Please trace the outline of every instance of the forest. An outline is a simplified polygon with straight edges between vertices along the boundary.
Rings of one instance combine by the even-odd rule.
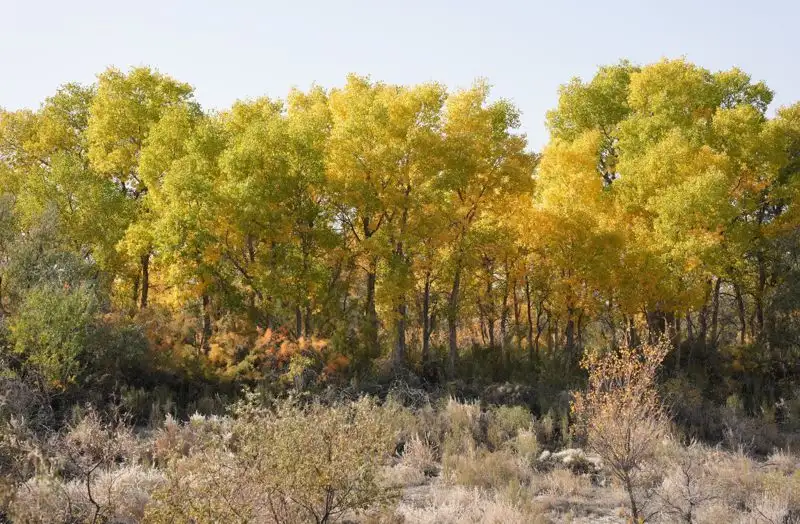
[[[365,396],[350,408],[373,436],[390,430],[422,397],[449,402],[430,462],[463,474],[449,459],[465,453],[453,420],[489,420],[482,430],[486,454],[532,434],[538,451],[580,443],[581,390],[599,403],[598,358],[626,355],[684,440],[714,445],[737,437],[754,458],[800,447],[800,105],[771,107],[774,92],[739,69],[714,72],[679,58],[641,66],[624,61],[599,68],[589,81],[576,78],[560,87],[557,105],[545,115],[551,140],[534,152],[520,129],[520,111],[485,81],[451,90],[442,84],[395,85],[351,74],[340,87],[293,90],[284,99],[258,98],[207,111],[195,99],[192,86],[149,67],[106,70],[90,85],[65,83],[37,109],[0,110],[0,470],[8,480],[0,490],[0,515],[18,522],[138,522],[113,516],[89,487],[84,511],[50,519],[25,512],[36,504],[20,504],[20,486],[44,475],[27,457],[38,448],[40,455],[76,457],[74,467],[48,465],[51,480],[90,487],[93,463],[81,430],[119,444],[123,430],[159,431],[169,436],[204,424],[241,425],[253,449],[281,449],[277,435],[292,439],[313,427],[346,427],[349,422],[330,422],[340,401]],[[301,500],[283,493],[263,521],[219,506],[192,515],[192,522],[294,522]],[[162,504],[143,513],[151,522],[177,522],[181,474],[157,482]],[[335,504],[298,522],[353,518],[350,512],[372,506]],[[110,471],[124,461],[120,450],[101,454],[95,467]],[[503,425],[523,405],[533,425]],[[369,454],[373,444],[348,434],[353,450]],[[633,494],[628,472],[612,469],[626,491]],[[784,515],[800,519],[800,500],[793,499]],[[421,433],[403,436],[424,456]],[[531,516],[497,516],[497,522],[534,521]],[[659,367],[643,371],[634,364],[656,357]],[[268,437],[255,430],[258,424],[279,424]],[[631,517],[645,519],[631,494]],[[181,460],[204,461],[182,450]]]

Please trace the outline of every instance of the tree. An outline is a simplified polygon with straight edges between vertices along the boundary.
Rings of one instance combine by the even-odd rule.
[[[471,88],[451,95],[446,102],[443,131],[445,144],[445,166],[436,185],[448,195],[444,211],[449,226],[448,257],[451,277],[447,313],[449,348],[448,369],[450,374],[454,374],[458,353],[457,324],[462,288],[461,284],[467,256],[466,248],[473,225],[485,211],[495,205],[502,205],[505,195],[529,192],[532,188],[534,156],[526,151],[525,137],[514,133],[519,124],[519,112],[509,101],[501,100],[489,103],[489,86],[484,82],[480,82]]]
[[[417,192],[422,192],[437,167],[432,153],[437,146],[441,107],[444,101],[444,88],[435,84],[423,85],[413,89],[370,82],[367,78],[349,76],[345,88],[331,91],[330,102],[333,124],[327,158],[331,192],[343,229],[366,273],[365,321],[363,331],[368,354],[375,355],[378,350],[378,318],[376,306],[376,287],[380,260],[388,260],[396,287],[392,299],[396,326],[397,342],[394,353],[395,366],[402,366],[405,360],[405,324],[407,316],[407,300],[409,261],[408,238],[419,219],[416,215],[419,204]]]
[[[145,67],[137,67],[126,74],[112,68],[99,75],[96,92],[91,104],[86,135],[88,143],[88,157],[92,168],[100,176],[113,182],[126,201],[124,206],[131,209],[123,240],[117,247],[128,258],[136,261],[133,265],[138,267],[133,278],[134,302],[138,299],[140,309],[148,306],[150,275],[150,260],[153,253],[153,240],[150,234],[151,215],[147,200],[148,185],[140,172],[140,158],[152,127],[157,123],[168,108],[182,104],[191,103],[192,87]]]

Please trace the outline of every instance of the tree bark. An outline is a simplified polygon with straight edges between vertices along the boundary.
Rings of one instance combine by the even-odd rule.
[[[718,338],[718,329],[720,293],[722,280],[718,277],[716,281],[712,298],[712,316],[710,340],[712,347],[716,347]]]
[[[377,356],[379,352],[378,327],[378,321],[375,300],[375,293],[377,274],[377,260],[373,258],[366,276],[366,290],[367,294],[366,299],[366,341],[368,353],[373,356]]]
[[[510,274],[507,263],[506,261],[505,281],[503,289],[503,296],[501,304],[500,327],[501,345],[505,354],[507,362],[509,355],[507,351],[508,341],[508,332],[509,310],[508,299],[510,284]]]
[[[734,290],[737,307],[740,333],[740,344],[744,345],[746,341],[746,334],[747,330],[746,319],[745,306],[742,294],[738,284],[734,284]]]
[[[525,278],[525,285],[526,303],[528,327],[527,341],[528,341],[529,358],[530,362],[534,362],[534,352],[533,329],[532,307],[531,300],[530,284],[528,275],[526,273]],[[537,331],[538,329],[538,314],[537,316]]]
[[[305,312],[304,335],[306,339],[310,339],[312,327],[311,310],[311,305],[310,300],[307,304],[306,302]]]
[[[514,320],[514,335],[516,342],[517,353],[521,353],[522,348],[521,343],[521,333],[520,312],[520,308],[519,299],[517,293],[517,284],[516,279],[511,287],[512,296],[513,300]]]
[[[149,252],[141,256],[141,274],[142,276],[141,293],[140,309],[145,309],[148,304],[149,282],[149,270],[150,254]]]
[[[295,335],[297,339],[302,338],[302,313],[301,309],[298,304],[295,308]]]
[[[394,356],[394,365],[396,372],[405,366],[406,354],[406,335],[407,305],[404,296],[397,308],[398,319],[396,324],[397,334],[396,346]]]
[[[759,339],[763,339],[764,335],[765,320],[764,307],[764,298],[766,287],[766,265],[763,254],[759,253],[757,258],[758,268],[758,276],[757,289],[755,295],[755,306],[756,336]]]
[[[134,309],[138,305],[139,301],[140,282],[141,270],[139,270],[133,280],[132,287],[132,300]]]
[[[425,275],[422,310],[423,337],[422,344],[422,357],[423,369],[430,363],[430,339],[431,333],[430,310],[430,294],[431,278],[430,271],[427,271]]]
[[[448,370],[448,374],[451,378],[455,376],[455,370],[458,357],[457,324],[456,326],[458,311],[458,304],[460,288],[461,268],[457,267],[454,275],[452,289],[449,297],[448,310],[448,329],[449,347]]]
[[[212,335],[212,328],[210,312],[210,298],[205,292],[202,296],[202,334],[201,347],[206,353],[210,348],[210,339]]]

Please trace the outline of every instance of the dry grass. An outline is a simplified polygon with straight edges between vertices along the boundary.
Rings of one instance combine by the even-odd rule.
[[[127,428],[109,425],[90,414],[66,432],[54,436],[42,454],[50,466],[17,488],[10,506],[13,522],[45,523],[93,521],[132,524],[138,522],[171,522],[187,514],[199,522],[301,523],[309,519],[286,501],[280,491],[302,485],[311,491],[321,464],[307,464],[309,475],[290,485],[275,484],[275,471],[298,472],[301,455],[335,440],[339,466],[328,468],[330,479],[340,478],[345,470],[355,476],[342,489],[363,485],[360,503],[334,515],[333,521],[370,523],[553,522],[626,522],[628,496],[603,463],[596,464],[579,449],[566,449],[551,454],[551,459],[539,461],[540,439],[546,420],[534,422],[529,412],[520,408],[490,408],[451,399],[437,409],[427,404],[411,412],[392,406],[365,404],[339,406],[341,417],[335,419],[336,411],[321,406],[285,411],[282,424],[273,415],[259,412],[229,417],[193,417],[184,423],[169,419],[151,436],[136,435]],[[760,462],[743,451],[735,453],[698,444],[686,446],[668,437],[659,441],[639,472],[642,515],[650,522],[735,523],[792,523],[800,514],[800,459],[787,451],[776,451]],[[379,453],[371,452],[373,468],[366,469],[363,452],[354,451],[367,428],[382,435]],[[285,444],[288,459],[269,463]],[[384,431],[402,416],[404,429]],[[384,494],[401,494],[396,507]],[[353,425],[350,417],[360,413],[360,423]],[[322,430],[334,438],[319,439]],[[87,476],[87,466],[100,465]],[[91,499],[84,483],[89,479]],[[268,499],[280,506],[269,508]],[[589,462],[593,468],[576,467]]]
[[[557,497],[563,497],[588,496],[592,490],[592,485],[590,479],[584,475],[575,475],[571,471],[564,469],[555,469],[542,475],[534,477],[531,483],[531,492],[537,495],[549,495]]]
[[[446,456],[444,460],[444,474],[446,479],[455,484],[486,489],[500,489],[514,482],[522,484],[528,484],[532,474],[531,469],[517,457],[505,451],[489,452],[483,448],[463,454]]]
[[[81,481],[73,480],[66,483],[53,477],[40,477],[28,481],[18,493],[11,507],[11,513],[14,522],[33,523],[91,522],[94,516],[94,505],[89,499],[87,490]],[[163,474],[158,470],[136,466],[131,466],[118,469],[104,470],[95,475],[91,484],[92,498],[102,507],[98,517],[99,522],[114,522],[120,524],[134,524],[142,521],[151,493],[164,482]]]
[[[500,492],[457,486],[436,485],[430,488],[424,496],[416,498],[410,497],[399,504],[396,512],[408,524],[450,524],[473,523],[505,524],[522,523],[544,523],[549,522],[543,512],[534,504],[521,505],[516,503]]]

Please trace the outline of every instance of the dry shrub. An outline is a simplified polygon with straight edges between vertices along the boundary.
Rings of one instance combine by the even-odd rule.
[[[436,453],[434,447],[428,442],[420,437],[419,434],[415,434],[406,442],[401,459],[401,464],[419,471],[425,476],[433,476],[438,474],[439,466],[436,460]]]
[[[487,442],[491,449],[499,449],[517,437],[520,431],[530,431],[533,424],[533,418],[529,410],[520,406],[501,406],[491,410],[488,414],[487,433]]]
[[[489,452],[483,448],[462,454],[445,456],[443,465],[445,476],[452,482],[456,484],[487,489],[501,489],[512,483],[528,484],[531,473],[530,469],[515,456],[505,451]]]
[[[654,493],[658,506],[658,512],[661,516],[669,521],[691,523],[697,521],[698,512],[719,499],[718,493],[714,485],[710,460],[715,455],[698,444],[693,443],[687,447],[677,446],[671,448],[664,454],[666,459],[664,466],[666,473],[659,487]]]
[[[539,445],[536,433],[530,430],[520,430],[510,445],[516,455],[526,464],[532,466],[536,461],[539,454]]]
[[[484,441],[483,417],[480,406],[477,402],[471,403],[462,403],[451,397],[445,405],[441,415],[444,419],[445,432],[442,451],[443,455],[465,453],[476,449],[480,443]]]
[[[743,453],[730,453],[693,444],[687,447],[672,446],[663,458],[666,474],[660,486],[653,493],[658,513],[663,520],[670,522],[703,522],[707,523],[726,522],[752,522],[777,523],[792,522],[800,513],[800,473],[793,467],[791,458],[780,454],[765,463],[758,463]]]
[[[560,497],[570,497],[584,495],[592,489],[591,481],[586,475],[576,475],[566,469],[555,469],[548,472],[543,475],[534,477],[531,482],[531,493],[538,495],[550,495]]]
[[[11,416],[8,420],[0,421],[0,515],[6,512],[18,487],[39,471],[46,469],[46,458],[42,451],[42,444],[37,436],[31,429],[24,418]]]
[[[78,422],[68,427],[67,432],[61,436],[53,436],[48,445],[51,456],[49,460],[52,470],[59,470],[66,482],[45,476],[32,480],[35,489],[28,489],[27,484],[17,490],[12,512],[27,514],[24,509],[30,502],[33,508],[41,505],[37,500],[24,502],[25,497],[42,497],[41,504],[46,508],[61,504],[67,515],[81,514],[80,520],[91,522],[105,521],[116,515],[124,500],[130,499],[129,495],[118,491],[126,486],[132,489],[139,489],[129,482],[114,486],[116,480],[123,478],[139,478],[141,471],[135,468],[142,457],[142,449],[131,429],[119,418],[109,421],[104,420],[97,412],[90,408],[83,415]],[[24,521],[37,521],[31,517],[19,517]],[[142,483],[144,490],[150,484]],[[134,497],[130,500],[138,500],[142,497]],[[135,469],[126,471],[125,466]]]
[[[98,522],[113,522],[121,524],[132,524],[140,522],[143,518],[150,495],[163,481],[161,473],[157,470],[136,465],[114,469],[105,469],[95,474],[91,481],[91,490],[88,490],[82,480],[76,479],[66,482],[51,476],[36,477],[28,481],[18,490],[10,511],[14,522],[27,523]],[[96,502],[103,509],[95,518]],[[93,500],[89,499],[88,492],[92,493]]]
[[[780,450],[775,450],[768,458],[766,464],[768,467],[786,475],[791,475],[800,470],[800,456],[794,454],[788,451]]]
[[[28,523],[42,523],[75,522],[76,520],[71,506],[70,493],[66,490],[66,486],[56,478],[48,477],[35,477],[29,480],[20,487],[9,508],[9,514],[13,522]]]
[[[587,436],[589,447],[601,457],[611,473],[622,485],[629,496],[630,509],[634,522],[642,517],[641,506],[646,497],[640,492],[649,480],[642,473],[647,471],[644,466],[653,461],[659,443],[668,431],[666,416],[656,388],[657,371],[670,349],[668,341],[662,340],[654,345],[646,345],[636,348],[624,348],[601,355],[587,353],[582,364],[589,371],[588,391],[576,394],[572,408],[578,423],[577,427]]]
[[[188,424],[181,423],[168,414],[163,424],[155,433],[152,444],[153,455],[157,461],[164,462],[172,458],[183,456],[189,456],[195,448],[203,449],[209,443],[232,431],[232,422],[230,418],[213,415],[209,416],[197,414],[190,417]]]
[[[402,501],[395,512],[408,524],[447,524],[480,523],[496,524],[527,523],[533,524],[548,522],[537,505],[531,503],[529,498],[522,505],[503,492],[488,492],[484,490],[459,486],[436,486],[430,490],[429,498],[423,501]]]
[[[710,459],[709,466],[714,485],[717,490],[722,502],[734,508],[746,509],[751,501],[753,495],[761,491],[762,475],[758,464],[742,452],[731,454],[719,452],[715,452]]]
[[[153,502],[148,506],[144,521],[151,523],[167,523],[184,521],[205,522],[273,522],[273,520],[257,519],[259,512],[266,513],[266,498],[251,478],[247,465],[226,449],[211,449],[194,450],[190,456],[172,459],[165,471],[166,480],[162,487],[153,494]]]
[[[367,397],[351,403],[328,406],[317,404],[302,406],[292,402],[280,403],[273,412],[250,403],[239,406],[231,435],[221,435],[201,448],[192,450],[188,457],[179,457],[169,462],[166,487],[155,494],[148,516],[149,522],[172,522],[192,515],[200,521],[259,522],[330,522],[347,513],[361,511],[387,503],[395,497],[395,491],[380,483],[380,468],[386,462],[397,442],[396,413],[392,409],[379,406]]]
[[[429,477],[424,474],[419,468],[412,467],[401,462],[392,466],[386,467],[381,471],[381,485],[391,488],[400,488],[424,485]]]

